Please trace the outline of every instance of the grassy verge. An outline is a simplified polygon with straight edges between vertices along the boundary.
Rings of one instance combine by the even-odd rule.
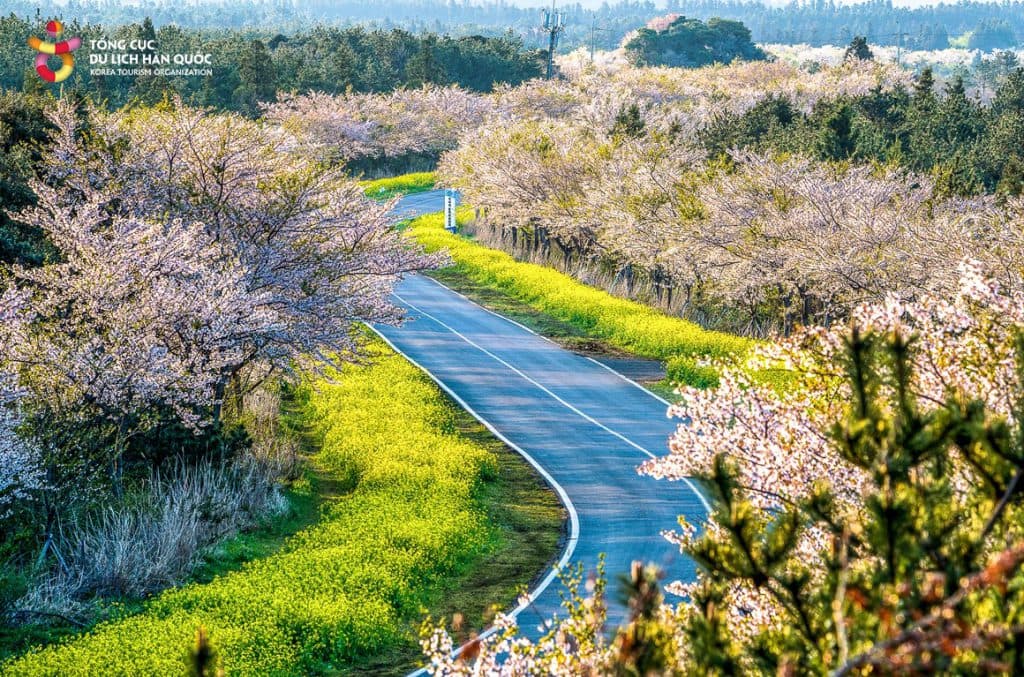
[[[367,197],[379,200],[389,199],[396,196],[424,192],[433,190],[435,186],[435,172],[416,172],[394,177],[360,182]]]
[[[466,276],[457,266],[431,271],[427,274],[483,306],[519,323],[553,340],[563,347],[577,352],[597,355],[629,357],[630,354],[602,339],[589,335],[576,325],[540,311],[517,297],[499,288]]]
[[[456,635],[459,640],[468,640],[471,632],[479,632],[487,627],[497,611],[511,609],[519,595],[545,575],[557,557],[564,534],[566,515],[556,496],[527,462],[497,439],[469,414],[449,400],[448,404],[453,432],[490,453],[495,460],[492,473],[478,487],[477,500],[486,514],[486,521],[492,527],[493,547],[490,553],[473,561],[459,577],[455,578],[429,607],[429,615],[436,620],[461,615],[463,629]],[[421,662],[422,654],[418,647],[410,643],[400,645],[387,652],[362,658],[337,671],[336,675],[406,675]]]
[[[715,383],[714,371],[695,365],[698,357],[724,357],[746,352],[753,342],[748,339],[720,332],[708,331],[691,322],[667,315],[642,304],[617,297],[579,282],[569,276],[547,267],[517,261],[506,253],[489,248],[444,230],[442,214],[432,214],[414,219],[407,224],[407,231],[429,251],[445,249],[450,252],[454,265],[450,270],[476,287],[476,295],[484,288],[500,294],[506,303],[515,302],[562,325],[553,327],[555,332],[573,334],[578,341],[594,341],[635,356],[666,361],[669,380],[701,386]],[[541,322],[535,316],[530,322]]]
[[[269,554],[225,573],[212,566],[207,580],[163,593],[146,602],[140,612],[112,620],[63,643],[35,650],[0,666],[0,673],[13,675],[182,674],[185,653],[198,627],[205,627],[227,674],[341,674],[351,672],[401,672],[416,659],[414,629],[426,611],[438,615],[459,609],[471,623],[483,625],[490,602],[505,606],[555,556],[563,518],[555,499],[519,459],[471,424],[419,370],[376,343],[373,365],[347,368],[336,382],[303,389],[301,421],[309,426],[322,445],[313,462],[335,496],[322,502],[319,522],[296,533]],[[263,555],[260,544],[247,545],[248,555]]]
[[[611,344],[606,340],[589,335],[576,325],[558,319],[531,306],[501,289],[470,279],[454,267],[431,271],[427,274],[479,304],[521,324],[550,339],[566,349],[598,359],[609,358],[636,358],[637,356]],[[677,401],[676,387],[669,378],[639,378],[634,375],[633,379],[655,394],[669,401]]]

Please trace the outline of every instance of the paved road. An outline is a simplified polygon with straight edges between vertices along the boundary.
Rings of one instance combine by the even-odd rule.
[[[405,196],[399,202],[394,211],[397,218],[401,219],[408,218],[427,213],[443,211],[443,200],[444,190],[434,190],[427,192]]]
[[[610,580],[627,571],[633,559],[656,562],[668,570],[668,580],[693,578],[694,565],[659,535],[662,530],[677,527],[677,514],[699,523],[707,514],[704,500],[689,483],[671,483],[637,475],[636,467],[651,456],[665,454],[667,439],[676,423],[666,418],[666,403],[603,365],[568,351],[518,325],[484,309],[429,278],[414,275],[399,283],[394,299],[408,310],[409,320],[403,327],[377,327],[378,332],[391,344],[424,369],[479,419],[537,466],[560,494],[570,513],[570,532],[562,559],[593,568],[600,553],[604,553]],[[537,588],[533,602],[519,613],[520,629],[529,636],[536,636],[538,623],[560,610],[559,583],[550,576]],[[437,211],[441,198],[427,194],[400,205],[406,210]],[[624,613],[612,584],[611,622],[620,621]]]

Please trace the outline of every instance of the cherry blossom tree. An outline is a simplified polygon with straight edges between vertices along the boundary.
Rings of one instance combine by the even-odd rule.
[[[1017,335],[1024,322],[1024,294],[1006,291],[974,261],[962,264],[958,292],[950,299],[929,295],[909,303],[892,294],[882,303],[863,303],[853,311],[849,324],[807,328],[789,338],[759,345],[743,363],[719,364],[722,375],[719,386],[705,390],[683,385],[669,414],[684,420],[670,440],[671,455],[645,463],[641,470],[657,477],[674,479],[711,473],[715,457],[724,453],[739,464],[739,485],[751,493],[754,504],[764,509],[805,499],[817,481],[827,477],[839,501],[855,510],[863,491],[864,475],[841,459],[830,446],[828,423],[842,416],[851,399],[849,384],[843,382],[844,358],[850,325],[875,334],[914,337],[913,381],[908,384],[916,401],[927,411],[941,407],[953,393],[982,402],[996,415],[1012,418],[1016,411],[1015,393],[1021,386],[1017,365]],[[756,380],[752,373],[791,373],[794,384],[784,389]]]
[[[626,293],[653,288],[655,299],[671,310],[694,316],[746,317],[746,324],[731,327],[757,335],[792,332],[797,326],[842,320],[856,304],[894,294],[909,299],[926,292],[952,294],[957,287],[956,262],[966,257],[983,261],[1004,286],[1019,284],[1022,219],[1019,197],[1000,204],[992,197],[941,199],[928,178],[892,168],[817,162],[797,157],[775,157],[748,151],[732,151],[726,163],[709,159],[692,135],[638,109],[644,124],[635,138],[617,133],[610,119],[604,127],[563,118],[510,122],[497,118],[477,129],[457,150],[445,154],[439,170],[443,180],[462,191],[466,201],[484,209],[477,229],[488,242],[555,264],[571,274],[589,268],[615,271],[614,280],[626,280]]]
[[[23,395],[17,385],[15,375],[6,371],[0,371],[0,523],[11,516],[16,506],[33,499],[36,493],[46,487],[42,464],[38,454],[19,436],[17,430],[22,421],[18,411],[18,400]],[[21,312],[27,300],[24,294],[7,289],[0,297],[0,342],[18,341],[21,337]]]
[[[836,634],[837,652],[822,658],[845,671],[853,665],[945,664],[969,650],[1000,653],[1012,630],[1000,625],[1003,613],[1014,613],[1018,600],[1009,594],[995,602],[996,615],[985,621],[955,605],[988,604],[993,601],[983,593],[968,601],[982,578],[1008,581],[1018,575],[1021,558],[1016,517],[1007,516],[1007,503],[1024,471],[1024,452],[1019,445],[1020,406],[1024,295],[1001,287],[975,261],[962,264],[958,291],[950,298],[926,295],[911,303],[890,295],[884,302],[857,306],[847,326],[809,329],[789,339],[763,347],[746,368],[782,368],[797,375],[796,385],[782,394],[729,371],[719,387],[703,394],[684,388],[682,402],[672,411],[688,420],[671,439],[671,455],[645,464],[643,471],[671,479],[694,475],[713,479],[719,506],[706,533],[670,534],[686,552],[711,565],[709,579],[672,588],[702,604],[711,603],[711,588],[725,595],[730,633],[752,642],[795,622],[792,599],[757,578],[756,571],[722,579],[713,543],[734,542],[756,521],[767,530],[754,547],[779,547],[785,538],[805,572],[778,573],[777,583],[801,577],[839,596],[834,614],[850,617],[850,635]],[[933,576],[920,611],[907,615],[914,619],[933,613],[961,619],[959,629],[935,621],[904,631],[899,620],[883,629],[890,641],[853,659],[857,608],[874,607],[879,614],[895,613],[901,603],[884,600],[886,562],[871,540],[904,528],[914,533]],[[977,578],[949,580],[949,562],[961,557]],[[866,596],[852,603],[842,598],[844,588]],[[913,590],[922,580],[912,575],[902,585]],[[785,520],[799,516],[805,525],[791,529]],[[903,487],[899,499],[886,484],[891,481]],[[839,582],[828,576],[836,567],[844,568]],[[718,589],[709,580],[730,581]],[[820,632],[808,626],[806,638]],[[900,518],[892,510],[911,510]],[[876,429],[862,427],[867,418]],[[979,436],[992,442],[971,442]]]
[[[992,198],[937,200],[930,179],[889,168],[823,163],[737,151],[724,164],[701,148],[702,133],[774,97],[805,113],[837,97],[896,91],[911,84],[908,76],[891,65],[851,61],[810,74],[783,63],[755,62],[700,69],[630,68],[582,68],[567,80],[500,88],[494,95],[494,111],[480,124],[467,126],[457,148],[445,154],[438,171],[442,182],[458,188],[484,215],[477,228],[484,240],[585,276],[696,319],[725,318],[729,328],[758,335],[792,331],[798,324],[839,320],[856,304],[891,292],[950,291],[955,285],[955,262],[965,257],[986,258],[993,251],[1011,252],[1014,240]],[[633,136],[618,133],[617,120],[624,111],[634,111],[638,128]]]
[[[746,674],[964,672],[1014,672],[1024,661],[1018,647],[1024,541],[1018,501],[1024,461],[1020,422],[1024,365],[1024,295],[1002,287],[974,261],[963,264],[956,295],[860,305],[846,326],[808,329],[726,370],[718,387],[703,391],[685,387],[671,412],[685,419],[670,442],[671,454],[644,464],[641,471],[669,479],[697,476],[711,495],[714,509],[709,522],[665,535],[698,563],[698,580],[669,584],[668,589],[684,599],[667,605],[637,582],[646,578],[635,564],[630,587],[631,609],[648,608],[604,640],[603,587],[586,596],[569,580],[569,618],[535,643],[515,636],[513,619],[502,617],[496,637],[455,647],[444,629],[435,629],[423,639],[432,674],[633,674],[640,658],[664,661],[658,674],[725,672]],[[764,382],[764,368],[792,372],[784,392]]]
[[[29,441],[60,462],[67,478],[105,468],[116,484],[128,440],[159,422],[162,411],[171,410],[179,420],[196,429],[219,417],[220,407],[229,391],[240,396],[253,381],[307,363],[336,363],[358,353],[357,322],[400,322],[401,312],[389,302],[390,287],[399,276],[436,264],[391,228],[390,205],[368,201],[357,183],[301,154],[292,136],[275,126],[186,107],[179,102],[161,109],[105,113],[89,111],[90,134],[82,134],[77,111],[64,101],[50,115],[56,131],[43,178],[33,184],[38,204],[17,217],[46,233],[60,254],[56,261],[38,268],[13,267],[4,313],[15,319],[5,330],[0,365],[14,374]]]
[[[446,154],[439,169],[442,180],[462,190],[467,201],[485,209],[484,228],[502,232],[499,240],[517,248],[539,247],[541,259],[556,243],[559,264],[569,270],[575,262],[588,262],[601,269],[615,268],[631,289],[635,278],[646,279],[663,302],[691,306],[697,298],[712,303],[739,304],[756,314],[773,305],[784,305],[782,325],[794,318],[810,319],[799,305],[813,294],[799,288],[813,286],[809,280],[786,284],[784,270],[776,275],[778,253],[786,251],[776,240],[761,239],[757,255],[747,257],[713,235],[720,225],[711,217],[737,215],[705,214],[704,197],[725,206],[741,188],[752,198],[753,184],[800,178],[807,188],[830,173],[826,168],[795,161],[784,163],[751,155],[735,159],[737,177],[718,171],[719,182],[709,182],[705,153],[700,148],[699,133],[722,115],[743,113],[768,96],[786,96],[808,111],[821,99],[859,91],[869,84],[888,90],[906,82],[875,65],[847,64],[813,76],[780,64],[755,63],[689,71],[674,69],[623,69],[612,74],[583,70],[572,81],[536,82],[497,90],[494,114],[480,126],[467,129],[457,149]],[[804,198],[847,199],[871,171],[833,172],[830,180],[850,189],[842,194],[821,190]],[[633,139],[616,133],[617,115],[632,109],[640,116],[641,132]],[[876,187],[880,198],[869,205],[881,210],[885,196],[910,185],[892,173]],[[909,190],[908,212],[925,189]],[[809,243],[819,243],[820,232],[806,233]],[[831,288],[819,305],[830,305]],[[742,241],[742,224],[735,231]]]
[[[350,93],[335,95],[316,93],[283,96],[279,102],[265,105],[264,116],[298,136],[311,152],[344,162],[368,158],[392,158],[419,153],[436,155],[455,146],[461,132],[477,126],[493,108],[493,100],[488,96],[469,92],[458,87],[425,86],[419,89],[399,90],[385,94]]]
[[[915,225],[931,220],[935,212],[944,212],[945,205],[930,205],[931,187],[927,181],[892,170],[880,171],[867,166],[839,167],[797,158],[776,159],[748,152],[733,152],[734,171],[720,172],[698,191],[704,214],[694,224],[691,236],[715,252],[718,263],[716,289],[729,301],[760,306],[778,304],[785,332],[797,322],[805,325],[816,319],[827,323],[858,302],[880,298],[887,292],[902,294],[926,288],[932,274],[914,247]]]

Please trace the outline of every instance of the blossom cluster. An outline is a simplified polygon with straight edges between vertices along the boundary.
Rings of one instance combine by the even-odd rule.
[[[849,388],[841,377],[844,346],[851,324],[807,329],[787,339],[763,345],[741,363],[721,364],[720,384],[710,389],[680,388],[680,399],[668,412],[682,421],[669,441],[670,454],[645,463],[639,471],[672,481],[710,472],[716,456],[729,456],[739,473],[737,479],[754,508],[766,516],[781,507],[807,498],[815,485],[826,483],[836,498],[839,510],[860,511],[869,482],[863,471],[842,457],[829,441],[829,425],[844,417],[850,398]],[[925,411],[938,408],[952,396],[981,399],[997,414],[1012,419],[1014,411],[1010,393],[1019,392],[1017,341],[1024,322],[1024,293],[1003,287],[976,261],[967,261],[960,265],[956,292],[949,296],[923,295],[912,303],[892,296],[881,302],[858,305],[849,321],[862,332],[911,338],[915,403]],[[554,625],[549,635],[536,643],[517,638],[504,620],[501,633],[456,651],[448,634],[438,629],[424,641],[432,674],[492,675],[559,674],[610,674],[614,653],[609,643],[577,641],[578,625]],[[735,638],[750,638],[775,625],[785,615],[776,598],[746,583],[735,583],[726,594],[728,632]],[[692,609],[689,602],[703,584],[699,574],[696,581],[672,581],[665,588],[684,599],[661,610],[662,623],[677,637],[679,660],[686,661],[683,623]],[[796,550],[813,575],[825,575],[820,555],[833,545],[824,535],[808,529]],[[775,388],[750,375],[766,369],[789,371],[794,379],[786,389]],[[684,523],[682,530],[664,534],[685,552],[699,538],[696,526]],[[954,468],[954,489],[966,493],[979,480],[966,462]],[[703,535],[721,533],[723,528],[712,519],[699,527]],[[505,655],[515,659],[503,664]]]
[[[751,333],[790,332],[796,325],[827,324],[847,315],[853,306],[894,293],[906,298],[925,292],[951,294],[956,288],[956,262],[966,258],[981,260],[1008,287],[1020,286],[1024,198],[939,198],[929,178],[890,167],[837,165],[749,151],[731,151],[727,167],[710,158],[686,125],[672,127],[669,116],[641,111],[646,131],[639,139],[616,132],[614,118],[621,105],[596,94],[588,106],[549,117],[494,119],[467,136],[459,148],[445,155],[439,171],[444,181],[459,188],[467,201],[486,209],[484,224],[504,234],[498,242],[506,247],[517,229],[525,236],[542,231],[571,263],[589,263],[631,278],[636,273],[676,292],[674,310],[696,314],[723,307],[746,319]],[[546,85],[516,92],[533,106],[554,110],[566,104]]]
[[[372,158],[391,158],[414,154],[437,154],[455,147],[461,132],[476,127],[494,107],[490,97],[464,90],[456,86],[448,87],[426,86],[415,90],[397,90],[386,94],[350,93],[335,95],[314,92],[302,95],[283,95],[281,101],[265,105],[263,111],[265,118],[296,134],[306,146],[317,154],[344,161]]]
[[[115,461],[129,439],[155,422],[154,409],[171,410],[186,425],[197,428],[216,418],[229,385],[241,385],[247,375],[287,372],[304,363],[337,363],[358,350],[355,322],[400,322],[402,312],[389,301],[392,285],[401,275],[433,266],[438,257],[425,255],[392,228],[391,205],[367,200],[357,182],[305,155],[294,136],[278,126],[187,107],[178,101],[167,107],[110,113],[88,110],[89,134],[82,133],[80,113],[65,99],[49,115],[55,130],[40,179],[31,184],[38,201],[17,218],[45,233],[59,254],[40,268],[13,266],[0,305],[0,370],[11,375],[19,410],[47,422],[33,429],[37,435],[49,435],[63,426],[108,437],[107,448]],[[76,444],[69,444],[67,454],[79,455]]]
[[[18,436],[17,429],[21,421],[12,402],[0,405],[0,520],[7,519],[17,504],[32,500],[46,487],[45,475],[41,461],[37,453]],[[10,394],[10,381],[6,383],[0,382],[0,398]]]

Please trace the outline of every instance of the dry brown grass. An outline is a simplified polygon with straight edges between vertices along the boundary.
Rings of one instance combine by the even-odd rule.
[[[300,470],[299,442],[281,434],[278,424],[281,405],[276,393],[261,390],[246,398],[244,417],[254,445],[242,456],[228,462],[204,461],[194,465],[179,463],[150,476],[141,489],[115,505],[91,512],[72,525],[64,525],[54,542],[59,557],[53,558],[49,567],[39,572],[27,593],[15,606],[38,616],[56,614],[72,618],[84,614],[96,597],[139,598],[183,581],[200,561],[204,549],[231,535],[253,527],[289,508],[282,491],[282,480],[296,477]]]

